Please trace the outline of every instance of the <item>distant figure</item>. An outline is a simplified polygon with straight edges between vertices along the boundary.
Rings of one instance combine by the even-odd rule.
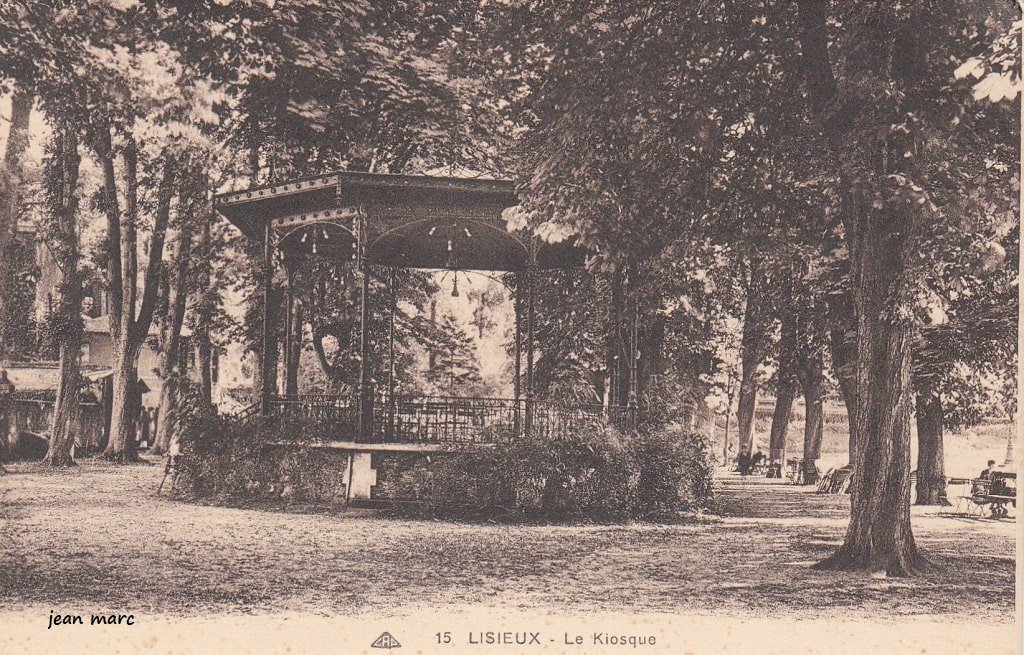
[[[150,447],[151,435],[150,414],[149,409],[141,406],[138,421],[139,447],[144,448]]]
[[[987,463],[987,468],[981,471],[979,475],[979,479],[991,479],[996,467],[996,462],[993,460],[989,460]]]
[[[735,445],[728,442],[726,450],[726,458],[724,464],[727,468],[734,459]]]
[[[744,448],[741,452],[738,458],[738,465],[741,476],[745,476],[749,475],[752,464],[752,458],[748,449]]]
[[[762,451],[758,448],[751,458],[751,468],[754,469],[763,461],[765,457]]]

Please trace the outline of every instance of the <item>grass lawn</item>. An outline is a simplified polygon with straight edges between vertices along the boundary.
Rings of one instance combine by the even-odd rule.
[[[267,612],[314,609],[325,613],[451,603],[534,609],[612,610],[630,605],[640,611],[717,613],[741,611],[802,617],[961,614],[988,622],[1006,621],[1014,605],[1014,522],[937,516],[934,509],[914,508],[914,531],[920,546],[936,568],[916,579],[902,580],[812,571],[808,565],[826,556],[841,540],[847,520],[847,497],[814,495],[806,489],[729,476],[719,480],[717,516],[689,525],[529,527],[380,519],[366,513],[324,514],[198,506],[154,496],[162,471],[160,466],[116,467],[88,460],[75,470],[55,472],[30,464],[9,466],[10,475],[0,477],[2,524],[0,531],[0,609],[81,604],[185,615],[213,612]]]

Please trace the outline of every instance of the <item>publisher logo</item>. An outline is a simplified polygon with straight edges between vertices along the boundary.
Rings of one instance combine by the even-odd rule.
[[[371,645],[372,648],[392,649],[401,647],[401,644],[388,632],[383,632]]]

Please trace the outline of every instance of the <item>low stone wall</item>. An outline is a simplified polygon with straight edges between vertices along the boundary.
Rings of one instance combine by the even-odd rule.
[[[372,454],[372,464],[376,478],[376,483],[371,490],[371,499],[377,501],[417,501],[424,498],[427,490],[423,488],[425,473],[436,460],[446,455],[441,452],[431,454],[423,453],[381,452]]]
[[[435,446],[418,446],[407,444],[359,444],[353,443],[307,444],[271,443],[263,449],[254,477],[265,493],[292,499],[337,506],[346,502],[403,502],[421,500],[426,491],[423,487],[424,472],[446,452]]]
[[[302,446],[275,446],[264,448],[253,475],[253,480],[260,485],[259,492],[264,495],[331,506],[347,503],[348,475],[350,453],[341,450]]]

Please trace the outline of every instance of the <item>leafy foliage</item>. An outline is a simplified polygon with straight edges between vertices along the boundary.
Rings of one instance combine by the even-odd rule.
[[[568,522],[615,522],[633,518],[677,520],[680,512],[710,508],[713,496],[711,463],[706,441],[702,437],[670,429],[641,436],[626,435],[605,424],[595,424],[588,429],[552,438],[505,439],[493,448],[474,448],[440,458],[435,465],[423,471],[424,504],[412,511],[432,516],[476,520]]]

